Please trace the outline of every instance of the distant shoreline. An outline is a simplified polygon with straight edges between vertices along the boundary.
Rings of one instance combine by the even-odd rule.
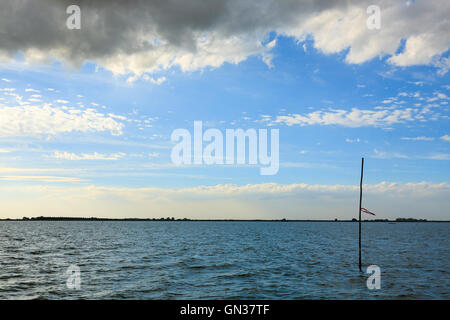
[[[281,222],[279,223],[288,222],[359,222],[355,219],[349,220],[329,219],[325,220],[303,219],[192,219],[184,218],[180,219],[170,218],[105,218],[91,217],[87,218],[79,217],[25,217],[21,219],[14,219],[10,218],[0,219],[0,221],[73,221],[123,221],[125,222],[130,221],[145,222],[143,221],[166,222],[242,222]],[[405,222],[450,222],[450,220],[433,220],[409,218],[398,218],[394,220],[384,219],[362,220],[362,222],[386,222],[390,223]]]

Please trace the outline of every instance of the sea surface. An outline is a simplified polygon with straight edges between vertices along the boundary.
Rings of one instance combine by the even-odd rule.
[[[358,271],[358,224],[350,222],[171,222],[150,221],[140,222],[109,221],[0,221],[0,299],[392,299],[450,299],[450,223],[363,223],[363,272]],[[381,289],[369,290],[365,284],[369,275],[365,273],[367,265],[379,265],[381,272]],[[70,275],[65,272],[73,265],[79,266],[80,274],[80,289],[73,288],[74,282],[66,283]]]

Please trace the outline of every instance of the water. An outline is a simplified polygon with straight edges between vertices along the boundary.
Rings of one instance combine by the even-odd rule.
[[[357,270],[357,223],[309,222],[159,222],[78,222],[38,221],[26,222],[2,221],[0,225],[0,299],[209,299],[381,299],[393,298],[408,299],[449,299],[450,223],[363,223],[363,265],[376,264],[381,268],[381,290],[370,290],[366,286],[367,275]],[[79,265],[81,272],[81,290],[68,289],[66,270],[71,265]]]

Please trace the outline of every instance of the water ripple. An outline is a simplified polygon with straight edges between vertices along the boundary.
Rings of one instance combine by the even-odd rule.
[[[375,264],[382,268],[382,290],[371,291],[365,286],[368,275],[357,271],[357,224],[352,223],[264,222],[81,222],[35,221],[25,222],[1,221],[0,226],[0,299],[380,299],[449,299],[449,223],[371,223],[363,225],[363,259],[366,265]],[[66,285],[68,276],[65,271],[72,265],[77,265],[81,272],[81,290],[71,290]]]

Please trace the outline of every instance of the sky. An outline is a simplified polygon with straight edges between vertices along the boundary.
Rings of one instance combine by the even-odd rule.
[[[24,216],[68,216],[130,218],[166,217],[208,219],[351,219],[358,215],[361,156],[365,158],[363,206],[376,213],[379,219],[405,217],[450,220],[450,131],[449,127],[450,75],[450,3],[446,1],[233,1],[131,1],[124,4],[119,1],[98,1],[94,4],[86,1],[6,0],[0,6],[0,218],[20,218]],[[256,129],[279,130],[279,171],[274,175],[260,175],[260,165],[243,164],[225,165],[175,165],[171,158],[173,130],[183,128],[193,133],[194,121],[202,121],[204,129]],[[80,29],[68,29],[66,8],[72,3],[80,7]],[[366,9],[372,4],[380,8],[380,29],[369,28],[366,21],[373,14]]]

